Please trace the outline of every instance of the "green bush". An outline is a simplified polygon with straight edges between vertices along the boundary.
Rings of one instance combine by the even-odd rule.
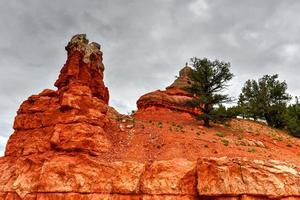
[[[220,137],[224,137],[226,135],[222,132],[218,132],[217,131],[216,136]]]
[[[222,139],[221,142],[222,142],[224,146],[228,146],[229,145],[229,141],[225,139]]]
[[[284,119],[286,127],[287,130],[294,136],[300,137],[300,105],[297,103],[293,105],[291,105],[287,108],[285,113],[284,115]]]

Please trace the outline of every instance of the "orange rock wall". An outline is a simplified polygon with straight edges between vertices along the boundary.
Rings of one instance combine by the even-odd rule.
[[[176,158],[169,160],[156,160],[145,162],[134,160],[116,159],[118,155],[114,155],[116,144],[122,142],[115,138],[118,133],[113,136],[111,130],[117,130],[119,124],[111,122],[119,114],[108,107],[108,91],[103,82],[103,74],[102,53],[98,44],[89,42],[84,35],[75,35],[67,46],[68,58],[55,84],[59,90],[44,90],[40,94],[32,96],[22,103],[17,113],[14,124],[15,131],[11,136],[6,147],[5,156],[0,158],[0,200],[58,200],[62,199],[81,200],[96,200],[100,199],[119,200],[133,200],[137,199],[150,200],[194,200],[198,199],[217,200],[239,200],[280,199],[289,200],[300,199],[300,186],[299,168],[283,162],[271,160],[251,160],[246,158],[210,157],[201,157],[196,161],[191,161],[184,158]],[[182,112],[189,116],[198,112],[181,107],[191,97],[176,86],[185,84],[182,78],[164,92],[158,91],[144,95],[138,102],[139,111],[157,106]],[[130,134],[136,134],[133,129]],[[111,155],[117,156],[112,159]]]
[[[96,157],[83,154],[76,155],[60,154],[55,154],[46,158],[42,156],[38,158],[30,156],[17,159],[8,156],[0,159],[0,165],[3,173],[0,176],[0,189],[3,198],[14,199],[9,196],[15,196],[15,199],[35,199],[37,197],[44,199],[53,199],[57,198],[74,199],[92,199],[96,198],[111,199],[230,199],[256,200],[261,199],[300,199],[299,192],[299,173],[295,167],[288,166],[285,162],[271,161],[250,160],[243,158],[201,158],[196,162],[178,158],[173,160],[155,161],[150,165],[143,163],[132,161],[115,161],[109,163]]]

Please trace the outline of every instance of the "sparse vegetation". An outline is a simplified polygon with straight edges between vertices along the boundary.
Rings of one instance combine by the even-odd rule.
[[[253,128],[250,126],[249,126],[247,131],[250,133],[254,132],[253,131]]]
[[[179,124],[176,126],[181,129],[183,129],[183,126]]]
[[[255,148],[252,148],[248,149],[248,152],[251,153],[255,153],[256,151],[256,149]]]
[[[283,141],[283,137],[281,136],[276,136],[274,139],[279,141]]]
[[[276,132],[277,131],[271,130],[272,131],[268,132],[269,136],[270,137],[275,140],[279,141],[283,141],[283,137]]]
[[[158,126],[159,128],[163,128],[163,123],[162,122],[158,122]]]
[[[185,132],[183,128],[184,128],[182,125],[178,124],[179,125],[173,124],[175,126],[176,132],[180,132],[184,133]]]
[[[221,142],[222,142],[224,146],[228,146],[229,145],[229,141],[225,139],[222,139]]]
[[[224,137],[226,135],[222,132],[218,132],[217,131],[216,136],[220,137]]]
[[[242,140],[243,138],[244,137],[240,134],[239,136],[238,134],[238,140]]]

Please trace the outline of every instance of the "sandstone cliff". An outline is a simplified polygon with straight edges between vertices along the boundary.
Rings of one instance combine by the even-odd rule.
[[[104,67],[99,43],[89,43],[84,34],[73,36],[66,48],[68,57],[55,84],[58,89],[55,91],[46,89],[39,94],[29,97],[19,108],[14,124],[14,132],[8,141],[4,157],[0,158],[0,199],[7,200],[34,199],[51,200],[70,199],[74,200],[123,199],[166,200],[181,199],[234,200],[283,199],[287,200],[300,199],[300,170],[297,166],[300,162],[299,154],[300,142],[281,132],[253,122],[240,120],[232,120],[230,128],[218,125],[211,129],[204,128],[199,121],[194,120],[193,115],[198,112],[183,107],[185,101],[192,97],[181,90],[188,82],[187,75],[188,67],[183,68],[177,80],[164,91],[158,91],[144,95],[138,102],[138,112],[133,116],[122,116],[108,106],[109,94],[103,82]]]

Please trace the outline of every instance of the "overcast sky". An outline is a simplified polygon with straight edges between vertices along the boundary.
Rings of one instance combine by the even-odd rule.
[[[8,137],[13,131],[11,127],[18,107],[28,96],[38,93],[45,88],[54,88],[53,85],[66,58],[64,47],[72,35],[79,33],[86,33],[89,40],[100,43],[104,54],[105,74],[105,82],[110,92],[110,104],[123,113],[129,112],[135,108],[138,97],[145,93],[158,89],[163,89],[171,83],[181,67],[192,57],[207,57],[211,59],[218,59],[230,62],[235,76],[228,91],[233,96],[237,96],[243,84],[247,79],[260,77],[265,74],[273,74],[278,73],[281,80],[287,81],[291,95],[300,95],[299,75],[300,55],[300,1],[295,0],[148,0],[27,0],[0,0],[0,132],[0,155],[2,154]]]

